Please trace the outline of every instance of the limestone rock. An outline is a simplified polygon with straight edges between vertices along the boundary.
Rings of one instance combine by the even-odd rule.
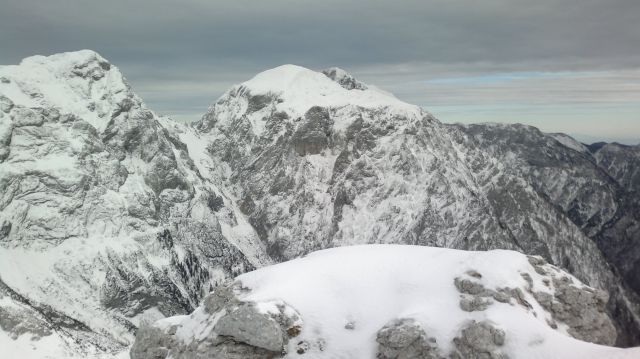
[[[469,312],[486,310],[493,302],[491,299],[484,298],[477,296],[471,296],[463,295],[460,301],[460,306],[462,310]]]
[[[135,343],[131,351],[131,359],[171,358],[178,359],[206,358],[245,359],[267,359],[276,358],[285,354],[289,340],[299,334],[302,327],[300,318],[294,309],[281,302],[266,304],[272,309],[268,311],[263,310],[265,303],[244,302],[238,299],[237,295],[247,290],[238,282],[232,282],[221,286],[205,298],[203,307],[189,317],[185,316],[184,321],[199,321],[206,331],[189,332],[189,326],[183,326],[182,322],[158,323],[154,326],[147,326],[140,329],[137,334]],[[185,332],[189,333],[185,339]]]
[[[378,331],[376,339],[378,346],[377,359],[407,359],[416,358],[433,359],[444,358],[441,355],[434,338],[429,338],[421,326],[412,319],[397,319],[386,324],[383,328]]]
[[[292,140],[296,151],[299,155],[303,156],[307,154],[318,154],[329,145],[333,122],[330,117],[328,109],[316,106],[311,108],[305,113],[303,122],[293,135]]]
[[[500,347],[504,345],[506,334],[500,329],[495,327],[490,323],[485,321],[481,322],[472,321],[468,326],[463,329],[458,337],[453,339],[457,352],[452,353],[452,358],[502,359],[506,359],[509,357],[500,351]]]
[[[236,341],[242,342],[253,346],[275,352],[280,352],[283,350],[285,341],[280,324],[268,315],[261,313],[251,304],[242,304],[222,316],[215,325],[214,330],[218,335],[231,337]]]
[[[553,284],[555,288],[555,296],[542,292],[535,292],[534,296],[539,303],[552,314],[554,320],[562,322],[569,326],[568,333],[578,339],[605,345],[614,345],[616,341],[616,330],[611,320],[605,313],[606,304],[609,298],[607,292],[587,287],[580,287],[572,283],[568,277],[553,278]]]

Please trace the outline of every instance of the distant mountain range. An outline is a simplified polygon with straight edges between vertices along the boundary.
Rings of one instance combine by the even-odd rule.
[[[19,65],[0,68],[0,346],[57,357],[125,355],[137,327],[164,317],[191,312],[216,285],[245,272],[324,248],[367,243],[409,244],[475,250],[510,249],[543,257],[591,286],[610,292],[607,310],[617,327],[619,346],[640,344],[640,151],[640,146],[600,143],[585,145],[564,134],[546,134],[531,126],[498,124],[444,125],[426,111],[335,68],[318,72],[289,64],[265,71],[225,92],[196,123],[185,125],[155,114],[137,96],[117,68],[95,52],[84,51],[26,58]]]

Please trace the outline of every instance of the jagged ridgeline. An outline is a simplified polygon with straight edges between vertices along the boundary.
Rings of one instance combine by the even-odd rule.
[[[334,68],[321,73],[290,65],[268,70],[226,92],[197,123],[188,126],[154,114],[132,90],[118,69],[93,51],[85,51],[24,59],[19,66],[0,66],[0,324],[3,347],[43,349],[49,355],[65,357],[121,353],[133,343],[133,333],[142,323],[193,311],[216,284],[250,270],[301,256],[319,249],[353,244],[392,243],[480,250],[501,248],[539,255],[593,287],[606,290],[610,296],[607,309],[617,329],[618,345],[640,344],[639,299],[640,239],[640,147],[611,144],[586,146],[563,134],[547,134],[523,125],[444,125],[427,112]]]

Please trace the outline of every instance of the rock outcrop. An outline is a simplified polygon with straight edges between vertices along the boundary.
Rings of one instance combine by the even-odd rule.
[[[570,275],[536,257],[527,257],[517,252],[505,251],[471,252],[417,246],[368,245],[330,249],[242,275],[230,284],[218,287],[192,315],[164,319],[140,330],[131,353],[132,359],[227,358],[327,358],[346,357],[393,359],[412,359],[473,358],[500,359],[526,357],[595,357],[627,353],[621,349],[593,345],[580,340],[609,345],[616,342],[616,332],[610,319],[604,310],[606,299],[598,290],[584,285]],[[470,311],[461,304],[467,295],[488,303]]]
[[[378,352],[376,357],[379,359],[408,359],[413,358],[436,359],[445,358],[440,355],[436,340],[428,337],[421,326],[412,319],[394,319],[377,332],[376,341],[378,344]]]
[[[504,345],[505,341],[505,332],[495,327],[490,323],[486,322],[477,322],[473,321],[461,331],[460,336],[454,338],[454,343],[457,351],[452,354],[452,358],[458,359],[465,358],[492,359],[506,359],[509,357],[500,351],[500,347]]]
[[[640,259],[640,242],[634,240],[640,236],[639,213],[640,193],[633,179],[637,177],[638,171],[634,165],[640,157],[640,147],[609,144],[586,146],[563,134],[546,134],[531,126],[498,124],[453,125],[454,130],[465,133],[459,139],[465,149],[476,148],[493,158],[493,163],[479,172],[483,181],[499,184],[499,190],[492,189],[489,197],[502,223],[507,227],[526,253],[539,255],[594,285],[593,272],[600,272],[599,286],[609,292],[611,298],[607,309],[615,318],[618,328],[620,344],[637,342],[638,324],[638,291],[636,269]],[[595,243],[606,261],[620,274],[600,276],[610,270],[592,262],[585,266],[582,254],[555,251],[556,245],[535,248],[540,233],[545,233],[551,241],[560,243],[570,238],[583,242],[585,237]],[[533,205],[532,197],[538,197],[553,206],[545,216],[538,205]],[[594,252],[595,248],[589,249],[580,245],[579,253]],[[570,229],[562,238],[558,237],[560,228]],[[476,166],[484,166],[478,160]],[[565,218],[558,221],[552,217]]]
[[[556,298],[544,292],[533,292],[534,296],[539,303],[552,314],[553,319],[564,323],[569,327],[568,331],[573,336],[579,339],[595,343],[614,346],[616,337],[615,328],[609,319],[602,315],[609,298],[605,291],[588,288],[581,288],[575,285],[569,277],[553,278],[553,284],[556,290]]]
[[[297,336],[301,331],[302,323],[297,312],[283,302],[267,302],[260,303],[240,301],[237,296],[245,290],[239,281],[219,288],[205,299],[203,307],[188,317],[179,317],[157,326],[146,326],[140,329],[130,353],[132,359],[189,358],[270,359],[286,354],[289,341]],[[195,320],[197,328],[192,327]]]
[[[609,317],[604,314],[609,297],[605,291],[591,288],[575,282],[571,277],[564,274],[556,267],[547,263],[540,257],[528,256],[529,262],[537,274],[542,276],[543,287],[535,289],[531,273],[520,273],[526,284],[524,288],[516,287],[485,288],[481,282],[482,274],[475,270],[467,271],[463,277],[456,277],[453,284],[460,293],[460,308],[467,312],[484,311],[496,302],[519,305],[528,311],[533,311],[534,307],[527,299],[526,293],[533,296],[537,302],[541,306],[551,314],[551,319],[546,323],[555,329],[558,320],[568,326],[568,333],[574,337],[582,340],[604,345],[615,345],[617,337],[615,327]]]

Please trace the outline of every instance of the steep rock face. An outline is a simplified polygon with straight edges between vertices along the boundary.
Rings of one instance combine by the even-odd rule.
[[[136,334],[136,341],[131,350],[131,358],[136,359],[155,359],[168,357],[179,358],[210,358],[265,359],[279,357],[288,345],[290,340],[299,334],[301,322],[298,312],[281,301],[249,302],[238,299],[248,292],[238,281],[218,287],[215,292],[206,297],[203,306],[187,316],[169,318],[157,326],[145,326]],[[192,320],[195,324],[197,335],[194,331],[194,327],[187,322]]]
[[[595,159],[600,167],[604,169],[610,175],[628,191],[638,193],[640,190],[640,145],[634,146],[628,146],[615,143],[605,144],[598,149],[593,151]]]
[[[600,248],[608,259],[620,272],[627,282],[636,292],[640,294],[640,278],[636,275],[640,269],[640,215],[640,146],[627,146],[616,144],[606,144],[596,151],[593,155],[599,167],[605,170],[619,185],[616,193],[617,211],[610,221],[604,224],[595,236]]]
[[[490,125],[464,126],[443,125],[427,112],[372,87],[344,85],[351,76],[335,69],[320,73],[288,65],[267,71],[231,89],[217,101],[195,127],[208,144],[209,154],[225,169],[216,176],[237,196],[241,208],[266,244],[268,253],[276,260],[291,259],[313,250],[349,244],[370,243],[403,243],[469,249],[506,248],[540,256],[569,270],[583,281],[612,292],[609,311],[616,314],[621,333],[620,344],[638,342],[638,300],[613,273],[593,239],[619,213],[618,183],[595,163],[588,148],[565,135],[546,135],[531,127]],[[630,225],[639,223],[631,218]]]
[[[80,341],[82,348],[73,348],[65,355],[113,352],[126,348],[132,337],[131,333],[142,321],[191,311],[215,284],[229,276],[238,274],[269,262],[258,245],[245,250],[228,235],[238,226],[233,209],[225,208],[224,194],[204,178],[188,153],[186,145],[134,94],[118,69],[91,50],[45,57],[39,56],[25,59],[19,66],[0,66],[0,276],[7,296],[15,303],[2,308],[20,307],[11,315],[32,324],[23,326],[7,325],[2,327],[11,337],[28,331],[40,337],[54,333],[62,338],[60,343]],[[256,235],[245,231],[249,242]]]
[[[466,166],[440,123],[420,108],[403,103],[388,94],[369,89],[346,89],[323,74],[297,67],[285,66],[268,71],[245,83],[233,88],[217,102],[196,126],[209,141],[209,153],[227,167],[226,180],[240,199],[241,208],[248,216],[274,258],[289,259],[315,249],[353,243],[408,243],[454,247],[491,248],[499,245],[516,248],[489,212],[484,211],[488,206],[487,198],[480,195],[473,174]],[[290,80],[262,88],[272,78],[286,78]],[[251,104],[261,102],[259,111]]]
[[[588,358],[609,357],[631,358],[639,352],[593,344],[611,344],[617,340],[612,322],[604,310],[607,294],[581,283],[574,277],[539,258],[502,250],[477,252],[418,246],[386,245],[368,245],[336,248],[315,252],[305,257],[263,268],[239,276],[231,283],[220,287],[207,297],[202,306],[189,315],[164,319],[140,330],[132,350],[132,359],[197,358],[234,358],[240,350],[248,358],[497,358]],[[492,301],[482,310],[468,312],[459,306],[459,301],[469,293],[519,293]],[[241,316],[241,325],[227,325]],[[584,298],[599,298],[593,301]]]
[[[575,228],[571,235],[558,239],[584,243],[585,235],[595,242],[607,260],[621,275],[624,283],[611,277],[604,279],[609,284],[603,285],[611,294],[610,311],[616,314],[619,321],[627,323],[637,322],[640,311],[635,304],[624,310],[628,301],[638,303],[637,294],[639,290],[636,272],[640,258],[639,226],[638,207],[640,196],[632,187],[636,169],[626,164],[638,161],[633,148],[610,144],[599,148],[595,154],[586,147],[566,135],[558,134],[546,134],[533,127],[521,125],[479,124],[453,127],[464,132],[465,148],[490,154],[497,159],[498,166],[491,166],[485,172],[491,174],[491,181],[503,183],[510,178],[520,178],[529,187],[531,195],[539,198],[562,218],[546,231],[552,237],[559,228]],[[504,209],[512,218],[526,214],[526,219],[521,217],[520,223],[524,223],[517,236],[520,241],[533,242],[528,234],[533,230],[540,231],[535,222],[544,223],[549,221],[534,220],[539,216],[539,210],[527,211],[528,201],[499,199],[493,206]],[[551,255],[552,260],[585,279],[583,272],[595,270],[591,266],[585,266],[582,261],[587,252],[595,253],[595,249],[590,246],[577,256],[563,254]],[[517,191],[512,188],[502,194],[513,199]],[[621,337],[622,342],[632,342],[637,339]],[[606,267],[595,271],[606,272]]]

